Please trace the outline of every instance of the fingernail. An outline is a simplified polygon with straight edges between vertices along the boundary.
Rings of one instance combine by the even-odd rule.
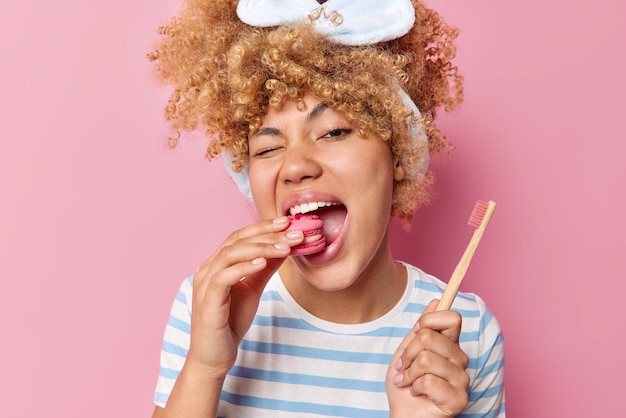
[[[289,231],[286,233],[286,237],[291,240],[300,239],[303,237],[303,232],[299,230],[295,230],[293,231]]]
[[[400,374],[397,374],[392,377],[392,381],[394,384],[398,384],[402,382],[404,377],[402,373],[398,373]]]
[[[290,248],[289,245],[288,245],[284,243],[277,243],[273,245],[275,246],[274,247],[279,250],[288,250]]]
[[[252,264],[257,265],[264,263],[265,259],[261,257],[257,258],[256,258],[251,261]]]
[[[412,329],[413,332],[418,332],[420,328],[419,322],[416,322]]]
[[[285,224],[289,222],[288,218],[285,216],[279,216],[281,217],[274,218],[272,222],[275,224]]]
[[[400,370],[400,369],[402,366],[402,361],[403,360],[399,359],[395,362],[394,366],[396,370]]]

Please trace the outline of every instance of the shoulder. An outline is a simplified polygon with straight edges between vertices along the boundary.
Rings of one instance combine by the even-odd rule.
[[[190,275],[182,281],[178,289],[173,303],[173,307],[186,307],[189,312],[191,311],[191,308],[193,296],[193,281],[194,275]]]
[[[462,315],[464,324],[464,330],[474,330],[480,337],[486,331],[498,334],[500,333],[500,326],[495,317],[481,297],[474,293],[460,291],[457,295],[451,309],[457,311]],[[429,303],[431,300],[440,298],[446,286],[446,283],[434,276],[429,274],[414,266],[406,263],[403,263],[407,269],[409,281],[409,285],[414,287],[412,294],[412,302],[425,305]]]
[[[401,263],[406,267],[408,275],[409,285],[415,288],[422,298],[430,300],[439,298],[445,289],[447,284],[438,278],[425,272],[418,267],[405,263]],[[453,309],[476,309],[482,311],[487,310],[485,302],[476,294],[467,292],[459,291],[453,304]]]

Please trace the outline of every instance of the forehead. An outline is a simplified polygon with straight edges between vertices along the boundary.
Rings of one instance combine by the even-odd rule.
[[[299,121],[309,124],[319,119],[323,116],[326,118],[330,117],[345,120],[343,113],[332,107],[314,94],[306,91],[304,95],[301,99],[284,99],[279,106],[270,106],[268,112],[261,118],[262,126],[266,126],[285,123],[293,123]]]

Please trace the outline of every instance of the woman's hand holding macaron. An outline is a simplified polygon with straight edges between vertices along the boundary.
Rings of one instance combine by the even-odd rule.
[[[237,354],[238,345],[249,328],[257,310],[261,294],[268,281],[288,256],[292,253],[292,249],[305,241],[305,235],[301,229],[289,228],[290,220],[286,215],[277,218],[258,222],[233,232],[200,267],[193,278],[193,293],[190,347],[185,367],[199,366],[203,371],[216,378],[223,378],[234,364]]]

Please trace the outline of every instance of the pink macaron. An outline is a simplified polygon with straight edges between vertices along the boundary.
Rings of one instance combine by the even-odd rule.
[[[302,230],[305,238],[303,243],[291,249],[291,255],[308,255],[316,253],[325,248],[326,244],[326,240],[323,234],[323,222],[317,215],[309,214],[299,214],[289,216],[290,224],[287,230]]]

